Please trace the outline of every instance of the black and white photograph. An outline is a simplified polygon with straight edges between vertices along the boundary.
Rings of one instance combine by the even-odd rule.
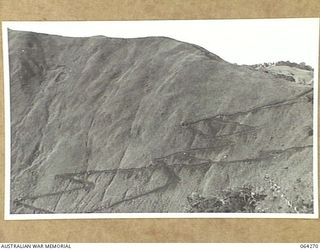
[[[318,218],[317,141],[319,18],[302,19],[200,20],[170,21],[33,22],[3,22],[3,42],[5,93],[5,219],[115,218]]]

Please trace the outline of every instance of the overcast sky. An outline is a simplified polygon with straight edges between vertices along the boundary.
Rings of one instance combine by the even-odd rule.
[[[252,64],[266,62],[273,62],[282,60],[295,62],[299,63],[304,62],[313,67],[316,67],[318,59],[319,39],[319,19],[274,19],[244,20],[213,20],[181,21],[116,21],[96,22],[5,22],[3,26],[13,29],[30,31],[68,36],[84,36],[103,35],[111,37],[121,37],[126,38],[152,36],[167,36],[175,39],[200,45],[215,54],[232,63],[245,64]]]

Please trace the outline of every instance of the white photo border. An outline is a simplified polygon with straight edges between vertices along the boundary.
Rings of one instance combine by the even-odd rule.
[[[297,219],[301,218],[306,219],[315,219],[319,218],[318,178],[318,90],[319,56],[317,58],[317,67],[314,67],[314,79],[313,127],[314,131],[313,138],[313,186],[314,210],[313,214],[270,213],[72,213],[50,214],[10,214],[10,191],[11,145],[10,90],[9,56],[8,49],[8,29],[13,29],[18,27],[22,27],[27,24],[36,25],[40,23],[61,24],[66,22],[75,24],[88,23],[104,23],[113,21],[66,21],[62,22],[50,21],[3,21],[2,26],[3,54],[4,97],[4,109],[5,141],[5,177],[4,220],[36,220],[59,219],[96,219],[135,218],[278,218]],[[136,22],[179,22],[202,21],[219,21],[217,20],[163,20],[159,21],[116,21],[129,23]],[[303,20],[307,19],[316,22],[318,27],[318,45],[319,43],[319,26],[320,18],[297,18]],[[319,45],[316,53],[319,55]],[[278,20],[276,19],[264,19],[267,20]],[[253,21],[262,19],[252,19]],[[222,20],[227,22],[228,20]]]

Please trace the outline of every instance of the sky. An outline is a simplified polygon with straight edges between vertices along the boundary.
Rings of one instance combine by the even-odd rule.
[[[294,18],[290,19],[259,19],[217,20],[195,20],[173,21],[125,21],[81,22],[46,22],[42,21],[32,22],[3,22],[4,30],[6,28],[75,37],[82,37],[98,35],[104,35],[110,37],[132,38],[136,37],[157,36],[167,36],[182,41],[197,44],[216,54],[228,62],[240,64],[253,64],[267,62],[285,61],[298,62],[296,63],[304,62],[314,68],[318,66],[319,36],[319,19],[315,18]]]

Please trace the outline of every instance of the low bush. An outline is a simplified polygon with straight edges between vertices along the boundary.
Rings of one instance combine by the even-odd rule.
[[[191,194],[187,199],[188,203],[187,212],[196,213],[206,212],[207,213],[251,213],[256,212],[255,209],[258,202],[265,199],[266,195],[262,194],[255,193],[252,186],[242,186],[244,187],[235,188],[221,191],[217,196],[211,197],[204,197],[196,193]]]

